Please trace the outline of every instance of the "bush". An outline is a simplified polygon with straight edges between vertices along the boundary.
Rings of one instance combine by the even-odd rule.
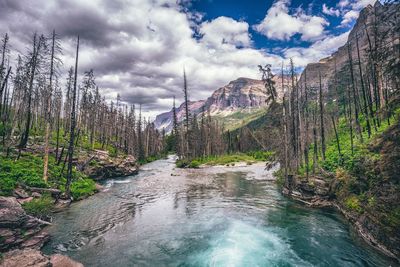
[[[13,191],[16,186],[16,181],[2,174],[0,174],[0,195],[5,196],[11,195]]]
[[[188,167],[191,168],[199,168],[200,164],[200,162],[196,160],[192,160],[194,161],[191,161]]]
[[[190,163],[186,160],[177,160],[176,163],[176,167],[181,168],[186,168],[189,164]]]
[[[77,200],[85,198],[89,196],[93,195],[96,190],[96,185],[94,181],[90,179],[80,179],[73,182],[72,181],[71,188],[71,194],[74,200]]]
[[[31,173],[33,174],[26,174],[22,176],[20,180],[26,185],[32,187],[46,188],[47,186],[46,182],[42,179],[44,178],[35,173]]]
[[[346,207],[347,208],[349,209],[357,212],[360,213],[363,211],[362,207],[360,206],[360,202],[358,198],[358,197],[353,195],[347,198],[344,203]]]
[[[38,199],[35,199],[29,202],[23,203],[22,206],[27,213],[28,214],[42,219],[44,218],[45,219],[49,217],[53,208],[54,204],[53,205],[53,200],[49,195],[45,195]]]

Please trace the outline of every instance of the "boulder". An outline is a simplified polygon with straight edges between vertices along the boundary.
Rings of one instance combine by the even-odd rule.
[[[60,254],[56,254],[49,256],[43,254],[40,250],[30,249],[24,249],[22,250],[18,249],[5,253],[2,261],[0,261],[0,266],[3,267],[84,267],[81,263],[75,261],[66,256]]]
[[[130,155],[123,157],[118,157],[114,158],[107,155],[107,153],[102,153],[98,152],[92,156],[88,159],[83,161],[79,166],[84,173],[93,179],[98,180],[111,178],[116,177],[127,176],[135,174],[138,172],[138,166],[136,158]]]
[[[24,189],[18,188],[16,189],[15,189],[13,193],[16,198],[20,198],[24,199],[29,197],[28,193],[23,190]]]
[[[30,195],[34,198],[41,198],[42,195],[41,194],[37,192],[34,192]]]
[[[21,205],[14,197],[0,197],[0,251],[6,251],[17,248],[40,248],[48,239],[48,234],[41,229],[49,223],[47,223],[26,214]]]
[[[0,266],[5,267],[41,267],[51,267],[50,258],[42,254],[39,250],[29,249],[25,249],[23,250],[15,250],[8,252],[4,254],[3,260],[0,265]]]
[[[75,261],[68,257],[60,254],[53,254],[55,255],[51,255],[50,261],[53,267],[83,267],[83,264],[80,263]]]

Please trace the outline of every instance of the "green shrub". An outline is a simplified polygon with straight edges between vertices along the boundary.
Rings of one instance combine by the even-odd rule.
[[[355,211],[359,213],[361,213],[363,210],[360,204],[360,202],[357,196],[354,195],[347,198],[344,203],[346,207],[347,208],[351,210]]]
[[[200,162],[196,160],[192,160],[189,165],[188,167],[191,168],[199,168],[200,164]]]
[[[176,167],[180,168],[184,168],[188,167],[189,163],[187,160],[177,160],[176,163]]]
[[[74,200],[77,200],[85,198],[91,195],[93,195],[96,190],[96,186],[95,182],[91,179],[80,179],[73,182],[72,181],[71,188],[71,194]]]
[[[37,199],[33,199],[32,201],[28,202],[22,204],[22,206],[26,212],[30,215],[40,218],[45,218],[49,216],[50,216],[52,210],[54,205],[54,200],[48,195],[43,195],[41,198]]]
[[[21,179],[24,184],[28,186],[33,187],[46,188],[47,186],[46,182],[42,179],[44,178],[35,173],[31,173],[33,174],[29,174],[23,175]]]
[[[283,170],[282,168],[278,170],[273,173],[273,175],[276,179],[276,183],[280,189],[281,188],[284,186],[285,180]]]
[[[0,174],[0,195],[7,196],[11,195],[16,186],[16,181],[2,174]]]

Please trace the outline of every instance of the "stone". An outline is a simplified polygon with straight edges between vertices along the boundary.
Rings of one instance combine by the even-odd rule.
[[[15,189],[13,193],[17,198],[21,198],[24,199],[29,197],[28,193],[23,190],[24,189],[18,188],[16,189]]]
[[[41,231],[43,227],[48,224],[40,220],[26,214],[21,205],[14,197],[0,197],[0,251],[6,251],[17,248],[26,247],[40,248],[48,239],[48,235]]]
[[[28,249],[23,250],[15,250],[5,253],[3,260],[0,265],[0,266],[5,267],[51,267],[50,258],[44,255],[38,250]]]
[[[51,255],[50,261],[53,267],[83,267],[83,264],[80,263],[75,261],[68,257],[60,254],[53,254],[55,255]]]
[[[84,173],[93,179],[98,180],[116,177],[126,176],[136,174],[138,171],[138,166],[136,158],[130,155],[123,157],[112,158],[108,154],[103,152],[97,151],[96,154],[90,157],[90,163],[87,164],[88,160],[82,160],[85,162],[81,164]]]
[[[0,197],[0,228],[5,227],[15,228],[24,223],[27,219],[26,213],[16,199],[17,198],[11,197]]]
[[[34,198],[41,198],[42,195],[41,194],[37,192],[34,192],[30,195]]]
[[[18,199],[17,201],[21,204],[32,201],[33,199],[33,197],[27,197],[29,198]]]

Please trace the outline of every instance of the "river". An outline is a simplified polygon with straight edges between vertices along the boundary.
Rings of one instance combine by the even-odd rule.
[[[272,171],[265,171],[262,165],[204,168],[191,170],[174,168],[174,159],[172,157],[144,165],[138,175],[104,182],[105,190],[85,200],[72,204],[70,208],[56,214],[52,225],[47,229],[53,237],[43,250],[48,253],[55,252],[66,254],[88,266],[151,266],[331,266],[394,266],[394,263],[365,244],[351,229],[342,216],[331,210],[309,209],[281,195],[274,181]]]

